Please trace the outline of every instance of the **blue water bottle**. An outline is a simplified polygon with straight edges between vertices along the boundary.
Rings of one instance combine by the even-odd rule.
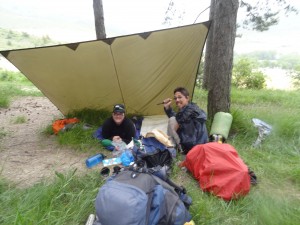
[[[97,154],[88,158],[87,160],[86,158],[86,165],[89,169],[90,168],[102,162],[102,160],[106,157],[102,154],[101,153]]]

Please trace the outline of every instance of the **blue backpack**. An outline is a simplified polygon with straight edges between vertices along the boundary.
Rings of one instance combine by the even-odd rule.
[[[149,170],[146,168],[137,168],[135,165],[112,176],[107,181],[99,190],[95,203],[96,213],[96,218],[95,225],[164,225],[168,224],[177,225],[182,225],[192,219],[188,209],[191,203],[191,198],[185,193],[185,189],[176,185],[165,176],[161,167],[153,168]]]
[[[166,165],[170,167],[174,158],[176,158],[176,149],[172,147],[168,147],[158,141],[156,138],[152,137],[147,137],[149,138],[140,138],[141,146],[136,146],[132,149],[132,153],[135,159],[135,161],[141,161],[141,159],[145,163],[147,168],[150,168],[158,166],[164,167],[162,166]]]

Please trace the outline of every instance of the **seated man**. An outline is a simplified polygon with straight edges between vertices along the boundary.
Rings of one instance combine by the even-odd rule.
[[[168,130],[168,134],[173,138],[177,146],[179,151],[185,154],[194,146],[198,144],[202,144],[208,142],[208,136],[205,121],[206,123],[206,113],[201,109],[194,103],[190,102],[190,98],[188,90],[182,87],[179,87],[174,90],[174,99],[177,106],[179,110],[177,113],[171,108],[172,99],[170,98],[164,100],[164,108],[165,112],[169,118]]]
[[[103,124],[102,129],[102,134],[103,138],[118,142],[118,141],[122,141],[126,143],[127,145],[131,141],[133,137],[135,137],[136,132],[134,124],[130,119],[125,116],[125,108],[123,104],[116,104],[113,108],[112,116],[106,120]]]

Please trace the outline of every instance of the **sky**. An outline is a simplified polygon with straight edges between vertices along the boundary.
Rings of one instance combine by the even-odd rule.
[[[49,1],[33,0],[0,0],[0,27],[14,30],[23,31],[32,34],[43,36],[47,35],[52,39],[64,42],[73,42],[91,40],[96,39],[94,25],[93,0],[53,0]],[[210,4],[210,0],[172,0],[175,4],[172,12],[174,12],[172,24],[163,24],[166,14],[165,14],[171,0],[103,0],[104,14],[105,24],[107,37],[119,36],[129,34],[154,30],[183,25],[191,24],[195,22],[202,22],[208,20],[209,9],[200,15]],[[236,38],[235,51],[240,53],[263,50],[274,50],[283,53],[300,52],[300,15],[291,15],[287,18],[281,18],[280,24],[266,32],[259,32],[240,30],[238,32],[243,34],[242,38]],[[293,4],[300,8],[300,1],[293,1]],[[183,18],[178,19],[178,15],[183,15]]]
[[[25,29],[39,35],[48,34],[52,38],[69,41],[78,41],[95,39],[93,4],[93,0],[53,0],[49,1],[31,0],[0,0],[0,27],[15,27],[19,30]],[[109,37],[167,28],[168,26],[162,24],[164,20],[166,10],[167,10],[170,0],[103,0],[105,24],[107,36]],[[208,0],[175,0],[176,9],[184,7],[186,12],[184,20],[184,24],[189,24],[193,23],[199,13],[204,7],[207,8],[210,4]],[[17,24],[21,22],[22,24],[27,22],[26,27],[18,27]],[[74,29],[76,25],[85,26],[80,30]],[[174,25],[182,25],[181,21],[177,21]],[[203,21],[208,20],[208,10],[207,17]],[[57,22],[55,27],[53,22]]]

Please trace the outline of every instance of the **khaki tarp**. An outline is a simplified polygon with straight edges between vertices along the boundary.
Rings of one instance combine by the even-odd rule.
[[[65,115],[75,110],[90,109],[105,109],[112,110],[112,106],[117,103],[125,103],[127,113],[139,113],[145,115],[159,115],[164,114],[162,105],[156,105],[165,98],[172,97],[174,88],[183,86],[193,93],[198,68],[210,23],[204,23],[157,31],[92,41],[35,48],[4,51],[0,53],[13,64]]]

